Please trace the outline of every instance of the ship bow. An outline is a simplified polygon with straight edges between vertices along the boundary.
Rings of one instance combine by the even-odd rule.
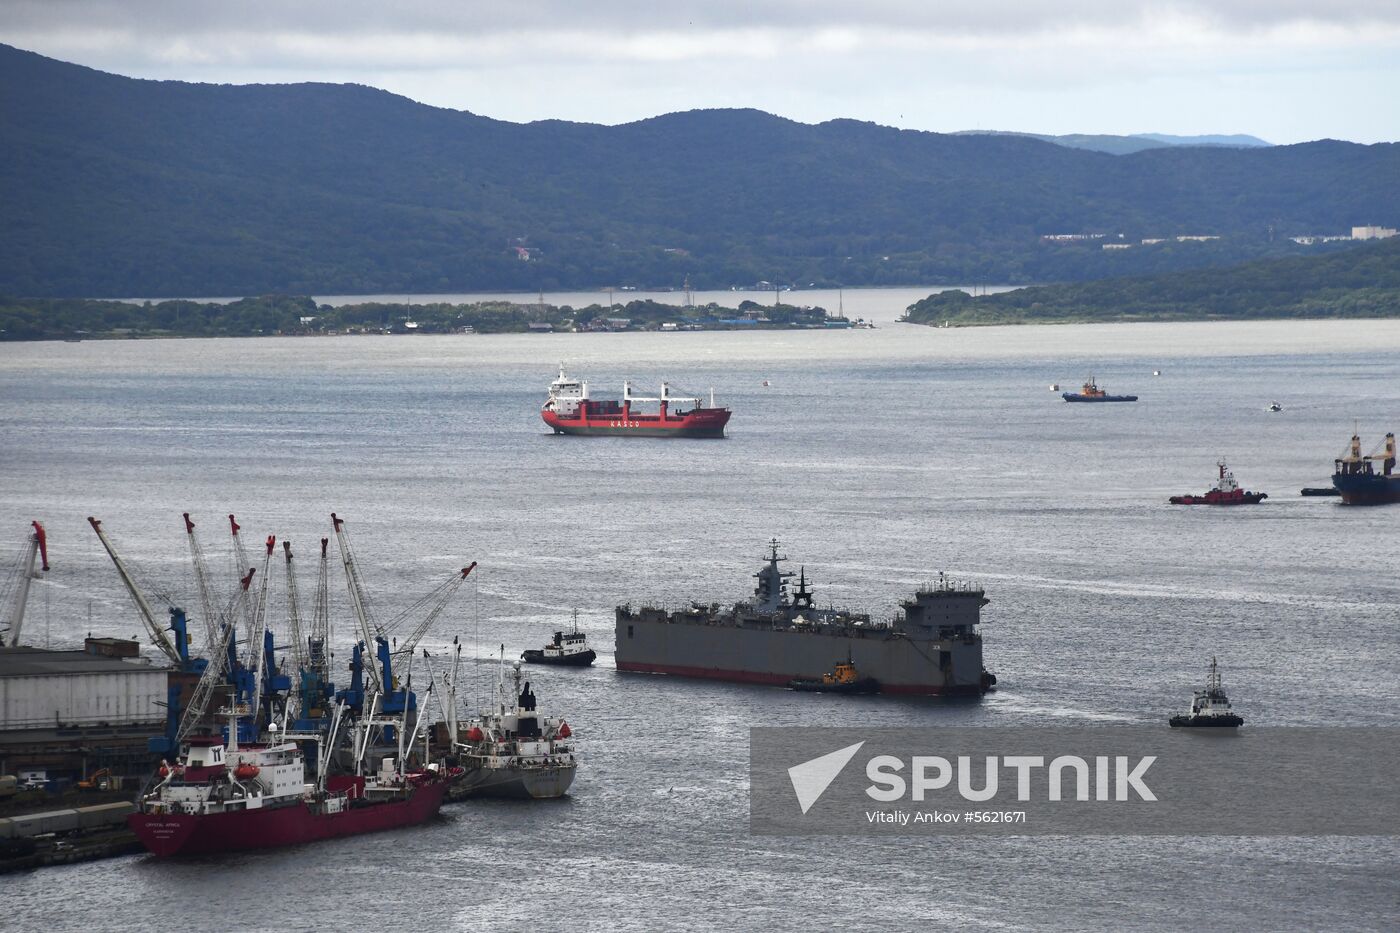
[[[199,818],[191,814],[157,814],[135,813],[128,816],[128,825],[148,851],[159,857],[171,857],[186,850],[195,831]]]

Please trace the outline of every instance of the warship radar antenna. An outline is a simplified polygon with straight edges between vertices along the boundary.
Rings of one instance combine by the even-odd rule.
[[[779,541],[774,537],[770,542],[770,552],[766,559],[766,565],[754,575],[758,582],[755,589],[756,605],[759,611],[772,612],[787,606],[787,580],[794,576],[790,571],[779,570],[779,564],[787,560],[786,555],[779,555]]]

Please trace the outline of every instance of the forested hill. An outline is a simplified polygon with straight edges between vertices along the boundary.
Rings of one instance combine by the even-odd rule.
[[[1400,237],[1324,256],[1248,262],[1235,267],[1037,287],[975,297],[959,289],[935,294],[910,306],[904,320],[935,325],[1066,322],[1106,320],[1151,320],[1260,319],[1400,316]]]
[[[351,85],[218,86],[128,79],[0,46],[0,293],[39,296],[188,296],[288,292],[312,294],[640,285],[716,287],[757,282],[871,284],[953,281],[1016,282],[1084,278],[1209,264],[1298,250],[1287,235],[1344,232],[1356,223],[1390,224],[1400,215],[1400,146],[1322,142],[1255,149],[1166,147],[1117,157],[1016,136],[962,136],[898,130],[845,119],[808,126],[755,111],[692,111],[613,127],[552,121],[520,125],[423,105],[382,91]],[[1138,238],[1210,233],[1224,239],[1166,249],[1102,250],[1098,241],[1069,245],[1043,242],[1041,235],[1082,231]]]

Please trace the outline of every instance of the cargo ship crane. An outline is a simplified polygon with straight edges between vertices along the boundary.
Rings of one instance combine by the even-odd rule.
[[[293,649],[293,657],[298,670],[306,670],[308,663],[307,644],[303,641],[300,617],[299,595],[293,561],[293,555],[289,541],[283,540],[286,574],[285,578],[287,611],[289,636]]]
[[[478,564],[474,561],[468,566],[463,568],[449,580],[435,588],[402,614],[396,622],[401,621],[421,610],[424,605],[432,605],[426,616],[406,639],[400,642],[393,651],[395,656],[411,656],[422,638],[445,609],[449,601]]]
[[[262,570],[263,576],[256,603],[252,614],[253,624],[250,628],[245,648],[248,659],[245,663],[254,672],[251,708],[255,730],[265,703],[268,708],[268,717],[270,722],[274,694],[290,690],[290,681],[278,671],[275,660],[273,635],[267,624],[267,610],[270,564],[276,544],[275,536],[269,535],[266,540],[266,547]]]
[[[344,524],[344,520],[332,513],[333,526],[342,559],[352,606],[360,631],[362,650],[373,650],[377,641],[384,641],[383,631],[372,620],[367,598]],[[385,679],[374,663],[363,664],[370,672],[371,685],[375,694],[382,694],[386,689]]]
[[[229,514],[228,517],[234,549],[234,579],[240,579],[252,565],[250,562],[240,534],[241,526],[236,520],[234,514]],[[252,616],[256,605],[251,601],[244,601],[243,616],[245,628],[251,629],[253,622]]]
[[[206,632],[206,644],[212,645],[219,640],[219,626],[214,607],[214,601],[204,554],[195,533],[195,524],[192,520],[189,513],[185,512],[183,516],[187,534],[187,538],[203,613]]]
[[[185,619],[183,611],[173,606],[170,611],[172,626],[177,637],[175,642],[167,636],[166,629],[157,623],[153,609],[101,526],[101,522],[93,517],[88,517],[89,522],[109,556],[134,603],[153,642],[171,663],[182,669],[189,669],[192,663],[188,651],[188,635],[185,629]]]
[[[292,646],[296,675],[295,691],[289,689],[286,710],[287,728],[299,731],[317,730],[325,714],[326,680],[314,667],[309,643],[303,636],[301,621],[300,600],[291,542],[283,541],[286,572],[286,595],[289,636]],[[324,642],[321,642],[321,653],[324,653]]]
[[[31,581],[39,577],[35,569],[36,562],[40,563],[42,573],[49,570],[45,530],[38,521],[33,521],[18,563],[5,582],[4,590],[0,594],[0,606],[5,606],[4,615],[0,617],[0,627],[6,632],[0,639],[0,647],[14,647],[19,644]],[[8,607],[3,596],[9,594]]]
[[[328,687],[330,683],[329,652],[330,635],[328,539],[323,537],[320,542],[321,546],[321,558],[319,566],[317,588],[312,621],[312,633],[308,641],[310,667]]]
[[[177,749],[204,718],[216,689],[227,681],[235,688],[230,691],[229,701],[233,708],[238,709],[236,638],[234,633],[256,570],[250,568],[242,580],[229,605],[221,616],[219,624],[220,634],[217,645],[210,645],[210,656],[206,667],[192,694],[190,702],[181,717],[172,750]],[[237,742],[236,730],[231,728],[230,742]]]
[[[335,691],[330,675],[329,660],[329,578],[328,539],[323,537],[321,541],[321,556],[310,634],[307,639],[306,663],[301,673],[300,693],[301,697],[301,714],[304,720],[320,720],[325,716],[329,702],[333,699]],[[307,723],[303,722],[297,728],[301,728]]]

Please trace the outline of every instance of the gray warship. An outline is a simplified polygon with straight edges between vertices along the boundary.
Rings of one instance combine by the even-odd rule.
[[[793,680],[819,678],[842,659],[878,682],[880,693],[894,694],[979,696],[993,687],[997,679],[983,667],[982,637],[977,629],[981,608],[989,602],[980,586],[956,583],[941,575],[937,584],[921,587],[889,622],[872,621],[868,614],[816,606],[803,569],[799,575],[780,569],[785,559],[775,538],[757,579],[754,597],[729,608],[696,603],[684,609],[620,606],[616,609],[616,666],[619,671],[658,673],[738,682],[787,686]],[[797,586],[789,593],[789,580],[798,575]]]

